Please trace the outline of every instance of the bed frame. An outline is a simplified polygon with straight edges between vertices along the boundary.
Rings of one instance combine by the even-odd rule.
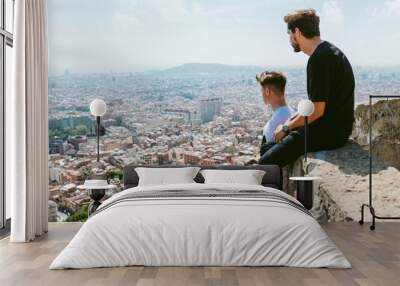
[[[233,166],[222,165],[218,166],[197,166],[203,169],[209,169],[232,170],[262,170],[266,172],[262,180],[262,185],[268,187],[276,188],[277,189],[282,190],[283,182],[282,170],[279,166],[275,165],[262,165],[240,166]],[[139,177],[134,169],[137,167],[160,168],[175,168],[188,167],[186,166],[165,165],[157,166],[142,166],[132,164],[125,166],[123,171],[124,175],[124,189],[132,188],[137,186],[139,181]],[[198,183],[204,183],[204,178],[199,172],[194,180]]]

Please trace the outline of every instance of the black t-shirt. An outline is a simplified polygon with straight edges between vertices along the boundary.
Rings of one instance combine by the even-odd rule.
[[[333,139],[338,139],[347,138],[351,133],[354,117],[354,94],[355,82],[352,67],[344,53],[332,44],[325,41],[318,46],[310,57],[307,66],[307,90],[309,99],[314,102],[326,102],[325,112],[322,117],[310,124],[310,132],[322,134]]]

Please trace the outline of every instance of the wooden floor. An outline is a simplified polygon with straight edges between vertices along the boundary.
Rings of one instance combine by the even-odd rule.
[[[175,286],[184,285],[254,285],[258,286],[265,285],[380,285],[388,286],[400,284],[400,223],[392,222],[379,222],[374,232],[369,230],[368,225],[360,226],[355,223],[342,223],[328,224],[323,227],[350,261],[354,268],[348,270],[336,269],[311,269],[280,267],[134,267],[91,269],[85,270],[48,270],[48,266],[54,258],[74,235],[81,225],[80,223],[51,223],[49,233],[42,238],[28,244],[10,244],[7,238],[0,241],[0,286],[7,286],[27,285],[31,286],[40,285],[66,285],[70,286],[91,285],[138,285],[142,286],[159,285]]]

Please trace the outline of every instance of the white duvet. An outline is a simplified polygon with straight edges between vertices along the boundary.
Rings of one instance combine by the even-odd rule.
[[[350,263],[313,218],[292,206],[260,199],[204,198],[167,199],[163,198],[135,201],[126,201],[110,206],[92,217],[84,224],[72,240],[50,265],[50,269],[108,267],[135,265],[157,266],[280,266],[350,268]],[[99,208],[103,208],[122,196],[134,192],[173,190],[202,190],[210,188],[233,190],[255,189],[283,195],[295,202],[295,199],[278,190],[261,186],[230,184],[192,184],[137,187],[120,192],[104,202]]]

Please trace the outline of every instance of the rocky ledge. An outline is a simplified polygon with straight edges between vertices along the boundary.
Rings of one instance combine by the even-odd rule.
[[[360,217],[360,211],[362,203],[368,203],[369,195],[369,153],[368,149],[369,137],[369,105],[361,104],[355,108],[355,122],[350,142],[342,148],[330,151],[318,152],[318,154],[309,154],[312,158],[308,161],[307,168],[310,175],[323,178],[315,184],[315,199],[312,213],[320,222],[329,221],[358,221]],[[374,103],[372,107],[372,136],[373,168],[372,173],[373,205],[378,216],[400,216],[400,131],[400,100],[394,100],[381,100]],[[366,209],[366,221],[371,220],[370,211]]]
[[[315,186],[316,201],[315,199],[313,212],[317,212],[319,216],[326,215],[326,220],[331,221],[358,221],[360,218],[360,208],[363,203],[368,203],[369,175],[369,162],[368,151],[362,146],[352,140],[347,145],[342,148],[330,151],[324,151],[323,158],[319,159],[311,158],[307,166],[310,175],[314,176],[318,176],[322,178]],[[400,171],[377,159],[373,159],[373,166],[372,175],[373,181],[373,204],[378,215],[383,216],[400,216],[400,189],[399,187]],[[365,221],[371,220],[368,209],[366,211]]]

